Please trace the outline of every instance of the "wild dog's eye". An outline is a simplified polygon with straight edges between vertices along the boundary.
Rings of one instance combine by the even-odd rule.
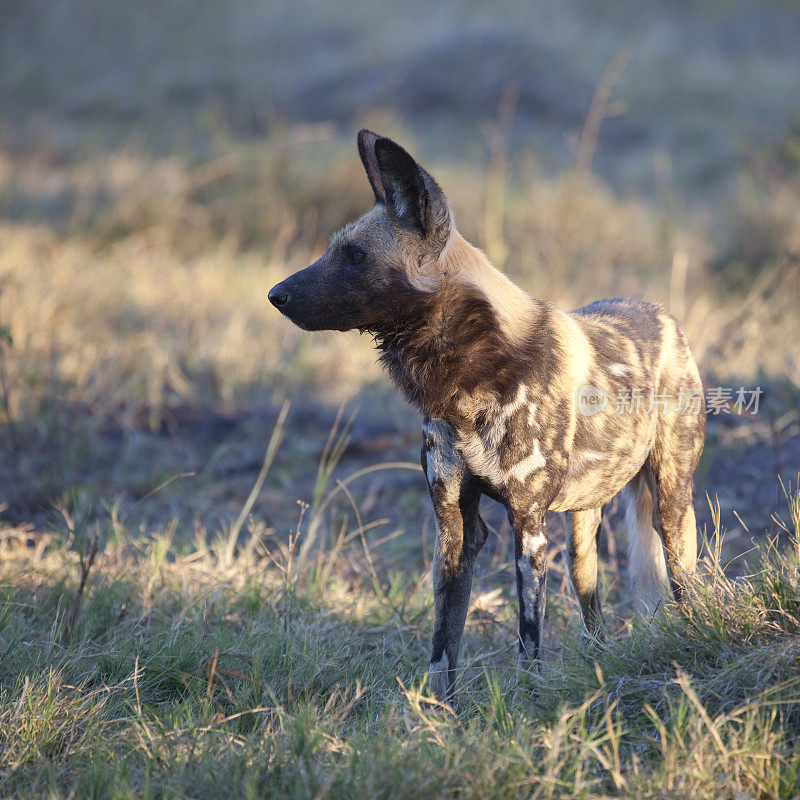
[[[362,263],[365,259],[366,255],[363,250],[356,247],[352,247],[350,251],[350,259],[354,264]]]

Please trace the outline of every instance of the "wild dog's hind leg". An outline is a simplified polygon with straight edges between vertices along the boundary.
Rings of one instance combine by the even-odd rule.
[[[662,536],[671,587],[677,601],[684,595],[687,576],[695,571],[697,555],[697,532],[692,496],[693,475],[703,446],[705,427],[705,416],[679,413],[664,416],[661,420],[650,458],[655,487],[656,498],[654,520],[656,528]]]
[[[653,498],[656,492],[656,483],[649,458],[640,471],[623,490],[624,522],[628,537],[628,571],[635,593],[637,610],[648,618],[661,606],[669,582],[662,536],[653,528],[657,512]]]
[[[580,604],[583,622],[587,631],[591,637],[601,639],[603,634],[603,621],[597,583],[598,572],[597,565],[597,538],[601,521],[601,509],[570,512],[571,522],[567,547],[567,555],[571,579]]]

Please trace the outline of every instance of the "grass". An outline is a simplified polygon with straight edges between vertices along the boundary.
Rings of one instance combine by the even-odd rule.
[[[89,544],[76,534],[71,546],[56,539],[34,550],[6,531],[0,583],[0,793],[20,797],[608,797],[794,797],[800,789],[800,672],[800,576],[797,550],[764,546],[749,577],[729,580],[707,546],[701,577],[686,604],[669,606],[649,625],[636,620],[601,649],[585,649],[573,621],[563,626],[575,603],[556,586],[548,614],[563,642],[538,672],[519,674],[513,664],[512,607],[506,584],[498,600],[496,574],[480,578],[469,624],[455,713],[428,696],[423,679],[432,617],[428,574],[384,573],[371,584],[372,556],[348,527],[338,544],[318,547],[314,559],[299,567],[296,540],[282,547],[254,536],[229,555],[223,536],[212,542],[203,530],[189,546],[176,527],[142,536],[113,521],[101,530],[95,569],[81,588]],[[81,611],[72,620],[68,609],[77,602]]]

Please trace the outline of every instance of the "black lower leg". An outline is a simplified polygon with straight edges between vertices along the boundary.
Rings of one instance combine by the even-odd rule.
[[[530,661],[539,660],[541,652],[541,644],[546,595],[547,543],[544,533],[544,526],[543,522],[523,531],[521,535],[517,535],[515,548],[517,585],[519,604],[519,645],[520,659]]]

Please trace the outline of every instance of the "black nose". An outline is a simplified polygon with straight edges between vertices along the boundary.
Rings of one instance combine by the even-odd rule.
[[[288,294],[280,289],[278,285],[269,291],[268,296],[269,301],[277,308],[281,308],[288,301]]]

